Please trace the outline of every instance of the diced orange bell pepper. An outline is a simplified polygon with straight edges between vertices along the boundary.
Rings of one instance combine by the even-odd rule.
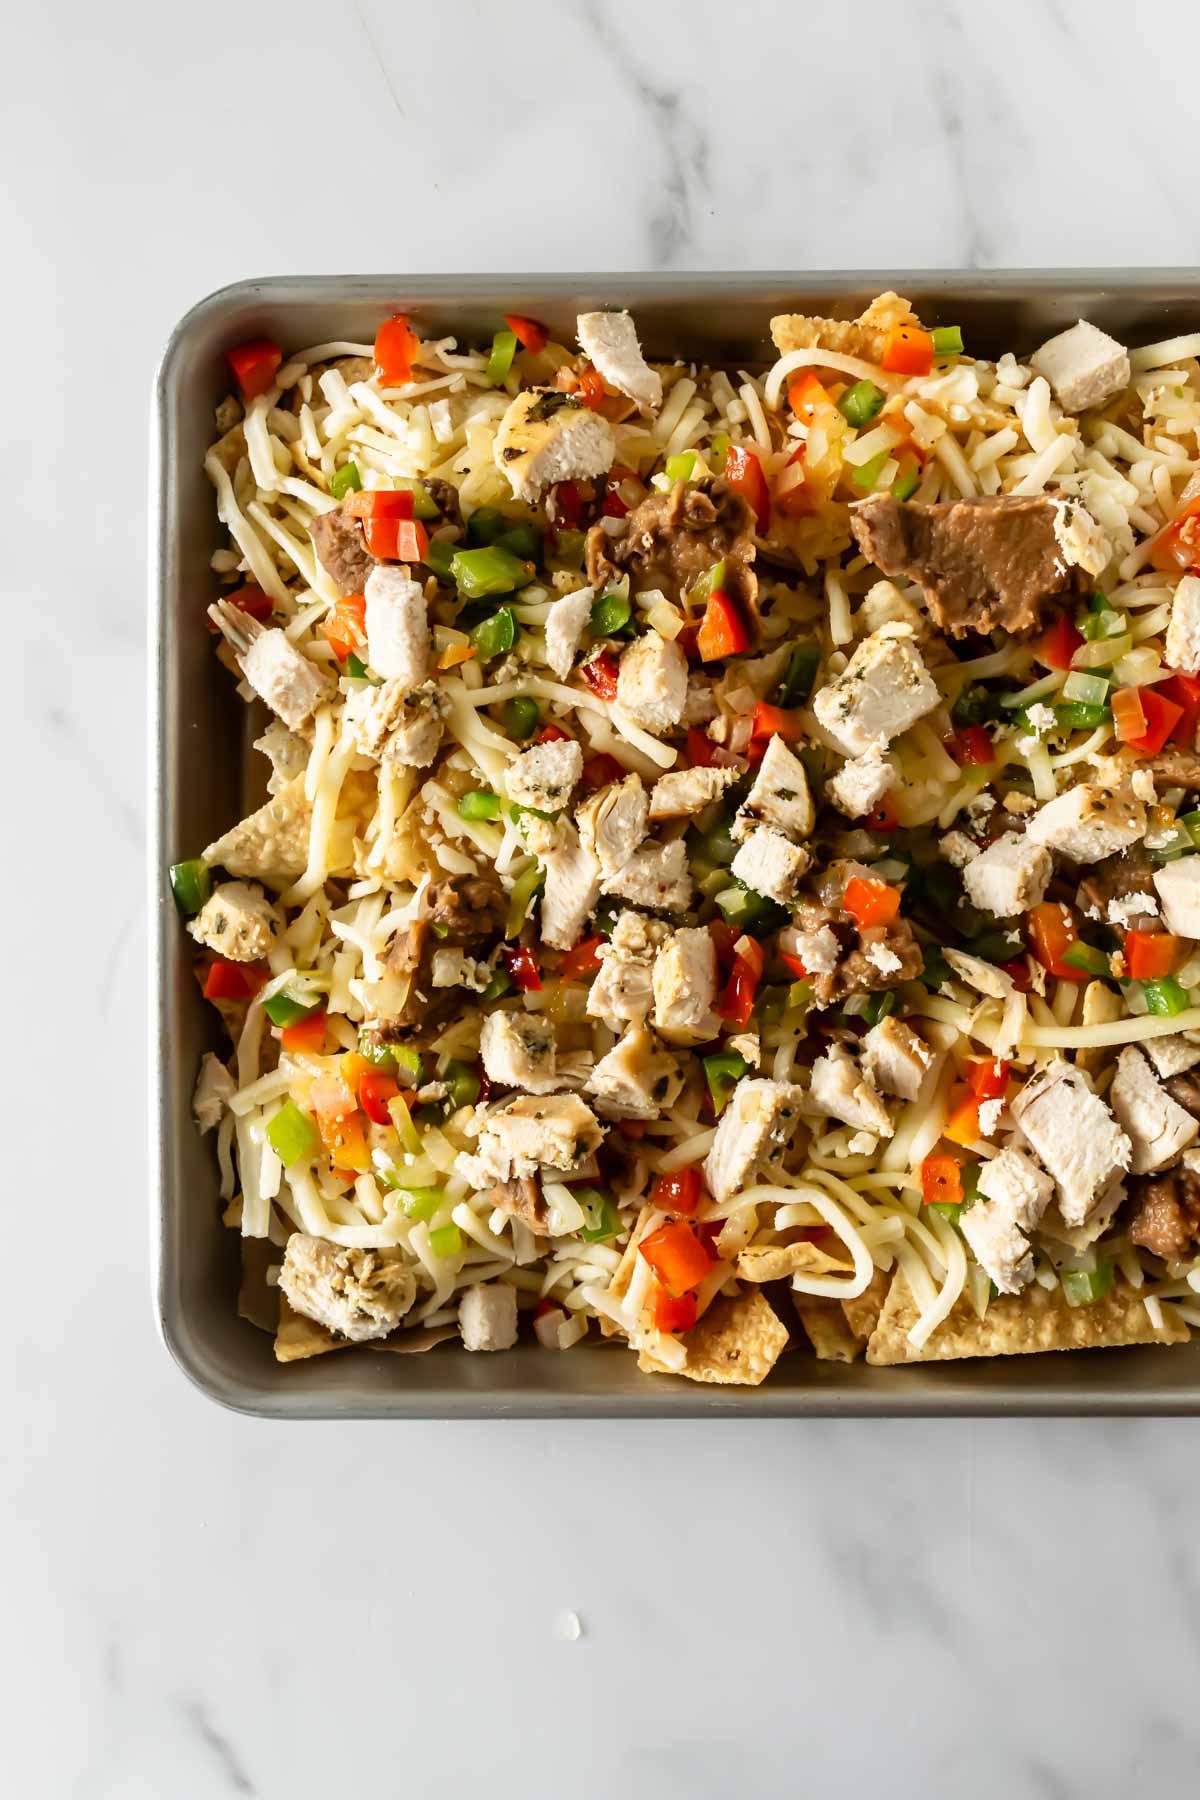
[[[1154,755],[1161,749],[1184,715],[1184,710],[1150,686],[1118,689],[1112,696],[1111,702],[1116,733],[1119,740],[1138,755]]]
[[[918,327],[897,324],[890,327],[879,364],[885,371],[910,375],[925,375],[932,369],[934,358],[933,340],[931,334]]]
[[[340,599],[322,623],[321,629],[339,662],[344,662],[350,654],[365,644],[365,595],[353,594]]]
[[[690,1216],[695,1213],[703,1196],[704,1188],[700,1165],[693,1164],[658,1176],[651,1189],[650,1204],[659,1210],[681,1216]]]
[[[848,880],[843,898],[843,908],[861,928],[891,924],[899,914],[901,899],[899,891],[883,882],[855,876]]]
[[[1200,494],[1191,499],[1151,542],[1148,557],[1151,566],[1159,570],[1169,572],[1197,567],[1200,563]]]
[[[709,662],[743,652],[750,647],[749,635],[735,605],[723,591],[718,590],[709,597],[704,616],[697,635],[697,646],[701,661]]]
[[[244,398],[249,401],[261,396],[272,386],[276,373],[282,362],[282,350],[266,336],[244,342],[227,352],[226,356]]]
[[[732,1024],[738,1032],[745,1030],[752,1014],[755,997],[764,967],[764,953],[760,944],[747,936],[739,937],[735,947],[732,971],[726,988],[714,1007],[718,1016]]]
[[[780,737],[789,744],[799,741],[805,735],[799,712],[785,709],[760,701],[754,708],[751,738],[767,740],[773,737]]]
[[[475,646],[467,644],[452,644],[443,649],[437,659],[436,666],[439,671],[446,671],[463,664],[476,657],[477,653]]]
[[[548,341],[548,333],[545,327],[533,319],[521,315],[504,314],[504,323],[514,334],[523,348],[535,353],[541,351]]]
[[[339,1168],[362,1172],[370,1168],[370,1157],[366,1142],[362,1118],[355,1101],[344,1080],[332,1077],[321,1077],[312,1085],[311,1102],[323,1143],[331,1162]]]
[[[975,1098],[981,1102],[1005,1097],[1012,1065],[1007,1060],[988,1058],[973,1058],[967,1062],[966,1075],[968,1084]]]
[[[591,364],[587,362],[579,372],[578,383],[578,394],[585,407],[597,411],[601,409],[605,396],[603,382],[599,374]]]
[[[694,1294],[689,1293],[678,1296],[671,1295],[661,1282],[655,1281],[652,1293],[651,1311],[654,1328],[662,1333],[677,1333],[689,1331],[695,1324],[697,1317],[697,1302]]]
[[[969,1095],[961,1098],[953,1105],[943,1130],[943,1135],[951,1141],[966,1147],[976,1142],[981,1135],[978,1098]]]
[[[282,1028],[280,1041],[283,1049],[292,1054],[320,1054],[324,1044],[326,1024],[326,1013],[324,1008],[318,1008],[293,1024]]]
[[[1070,618],[1063,612],[1053,622],[1032,645],[1034,656],[1049,667],[1058,670],[1070,669],[1074,655],[1085,641]]]
[[[565,981],[581,981],[596,973],[600,966],[599,951],[605,941],[600,935],[593,935],[582,940],[566,953],[560,973]]]
[[[695,1288],[713,1267],[714,1259],[686,1220],[675,1220],[662,1225],[642,1239],[638,1247],[641,1255],[648,1262],[670,1294],[677,1297]]]
[[[1129,930],[1125,934],[1124,947],[1127,974],[1130,979],[1141,980],[1161,979],[1172,974],[1179,962],[1184,941],[1172,934]]]
[[[960,1164],[954,1156],[945,1152],[931,1154],[923,1160],[920,1171],[924,1204],[961,1204],[964,1197]]]
[[[374,342],[375,375],[384,386],[404,385],[412,380],[412,357],[418,345],[418,340],[405,314],[399,313],[386,320],[379,328]]]
[[[360,1104],[368,1119],[377,1125],[386,1127],[392,1123],[391,1116],[387,1109],[387,1102],[401,1091],[396,1080],[379,1069],[371,1068],[362,1075],[358,1084],[358,1096]]]
[[[1088,973],[1064,961],[1065,954],[1078,939],[1078,931],[1075,920],[1068,907],[1060,903],[1047,901],[1033,907],[1027,916],[1030,945],[1037,960],[1056,978],[1083,982],[1091,978]]]
[[[794,414],[806,422],[810,422],[815,412],[822,406],[830,406],[834,404],[831,396],[811,367],[796,372],[790,379],[788,385],[788,402]]]
[[[755,452],[741,445],[729,445],[723,473],[727,485],[746,499],[755,517],[756,527],[760,535],[767,531],[770,520],[770,492],[760,459]]]

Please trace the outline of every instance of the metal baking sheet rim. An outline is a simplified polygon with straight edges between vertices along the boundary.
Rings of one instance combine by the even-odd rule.
[[[761,1388],[717,1388],[640,1374],[628,1349],[600,1345],[554,1358],[532,1346],[491,1358],[448,1347],[405,1357],[353,1349],[287,1367],[275,1364],[269,1337],[235,1315],[237,1239],[218,1221],[212,1143],[200,1140],[190,1116],[190,1093],[198,1055],[210,1037],[163,872],[166,865],[229,816],[230,794],[241,787],[240,753],[205,727],[231,709],[207,640],[176,630],[190,573],[202,581],[217,537],[210,489],[199,465],[222,384],[221,350],[240,335],[272,330],[288,345],[316,341],[314,314],[337,321],[336,337],[353,336],[401,305],[471,330],[515,307],[566,321],[580,304],[632,306],[649,322],[649,348],[667,354],[654,330],[686,330],[697,355],[767,356],[766,322],[773,310],[847,309],[891,285],[946,322],[970,322],[979,333],[1003,316],[1002,336],[1059,328],[1083,313],[1116,331],[1163,337],[1194,323],[1200,296],[1200,269],[1155,270],[742,272],[734,274],[420,275],[277,277],[233,283],[196,303],[175,327],[159,365],[153,394],[150,529],[150,1047],[156,1090],[151,1119],[151,1249],[156,1313],[162,1339],[180,1369],[204,1395],[238,1412],[268,1418],[877,1417],[1036,1415],[1188,1415],[1200,1413],[1200,1345],[872,1369],[819,1362],[803,1351],[788,1353]]]

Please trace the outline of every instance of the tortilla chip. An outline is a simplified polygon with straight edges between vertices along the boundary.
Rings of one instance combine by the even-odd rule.
[[[759,1385],[770,1371],[788,1342],[788,1331],[758,1289],[731,1296],[719,1296],[684,1339],[688,1358],[683,1369],[672,1372],[645,1350],[639,1351],[638,1366],[643,1372],[676,1373],[694,1381],[726,1385]]]
[[[853,1267],[852,1261],[833,1258],[811,1241],[800,1241],[789,1244],[748,1246],[739,1253],[736,1262],[737,1275],[747,1282],[760,1283],[791,1278],[794,1274],[817,1275],[843,1272]]]
[[[260,1329],[274,1335],[278,1330],[281,1294],[278,1288],[268,1285],[267,1274],[270,1267],[281,1262],[281,1252],[269,1239],[242,1238],[241,1242],[242,1272],[237,1305],[238,1315]]]
[[[794,1293],[793,1302],[817,1359],[852,1363],[862,1351],[865,1339],[858,1337],[847,1323],[841,1302],[823,1297]]]
[[[845,1319],[853,1334],[865,1343],[875,1329],[892,1284],[892,1272],[876,1269],[871,1281],[862,1294],[841,1303]]]
[[[917,1320],[919,1310],[903,1275],[898,1270],[877,1326],[867,1346],[867,1362],[877,1366],[989,1356],[1019,1355],[1064,1350],[1183,1342],[1191,1336],[1186,1325],[1166,1308],[1162,1331],[1153,1329],[1138,1292],[1120,1280],[1110,1293],[1089,1306],[1070,1307],[1060,1289],[1047,1290],[1035,1284],[1021,1294],[992,1300],[982,1321],[977,1318],[966,1294],[962,1295],[943,1324],[921,1350],[907,1343],[907,1334]]]
[[[457,1325],[447,1324],[440,1327],[429,1327],[396,1332],[388,1338],[371,1342],[369,1348],[377,1351],[401,1354],[415,1354],[427,1351],[444,1342],[459,1337],[459,1331]]]
[[[834,320],[808,315],[778,315],[770,321],[771,333],[780,356],[797,349],[821,348],[877,362],[882,356],[889,329],[894,324],[919,326],[919,321],[909,302],[889,290],[875,299],[855,321]]]
[[[280,1292],[279,1305],[279,1320],[274,1349],[276,1360],[283,1364],[353,1347],[348,1340],[338,1338],[316,1322],[294,1311],[284,1295]]]

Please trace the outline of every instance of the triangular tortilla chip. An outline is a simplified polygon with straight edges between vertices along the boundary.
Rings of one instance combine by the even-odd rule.
[[[867,1362],[876,1366],[977,1357],[1029,1354],[1051,1351],[1187,1341],[1189,1328],[1167,1308],[1162,1331],[1152,1327],[1139,1293],[1121,1280],[1108,1295],[1088,1306],[1070,1307],[1060,1289],[1047,1290],[1035,1283],[1021,1294],[992,1300],[982,1321],[977,1318],[966,1295],[960,1296],[949,1316],[920,1350],[907,1343],[907,1335],[920,1313],[903,1274],[897,1271],[877,1326],[867,1346]]]
[[[719,1296],[683,1340],[687,1351],[687,1361],[683,1369],[672,1372],[645,1350],[639,1351],[638,1366],[643,1372],[676,1373],[697,1382],[758,1386],[770,1371],[788,1342],[788,1331],[758,1289],[731,1296]]]
[[[892,1284],[892,1275],[890,1271],[876,1269],[871,1281],[862,1294],[841,1303],[846,1321],[854,1335],[865,1343],[875,1329]]]
[[[353,1347],[348,1340],[338,1338],[314,1321],[294,1311],[284,1295],[280,1292],[280,1314],[274,1349],[276,1360],[282,1363],[305,1359],[334,1351],[340,1351]]]
[[[861,1352],[865,1341],[853,1332],[846,1321],[841,1303],[824,1297],[793,1293],[793,1302],[817,1359],[848,1363],[853,1362]]]
[[[845,1272],[853,1267],[851,1259],[835,1259],[809,1240],[789,1244],[748,1246],[739,1253],[736,1264],[738,1277],[749,1282],[761,1283],[790,1278],[795,1274],[816,1275]]]
[[[387,1339],[373,1341],[369,1346],[372,1350],[402,1354],[415,1354],[427,1351],[444,1342],[458,1337],[459,1331],[456,1325],[447,1324],[440,1327],[415,1328],[395,1333]]]
[[[833,320],[813,315],[778,315],[770,321],[771,333],[780,356],[797,349],[821,348],[878,362],[882,356],[889,329],[894,324],[915,326],[920,324],[909,302],[889,290],[872,301],[865,311],[855,321]]]

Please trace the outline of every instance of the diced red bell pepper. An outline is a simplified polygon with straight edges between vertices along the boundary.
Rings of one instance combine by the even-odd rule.
[[[615,1122],[616,1128],[620,1134],[632,1140],[639,1140],[645,1136],[647,1127],[644,1120],[623,1119]]]
[[[951,1141],[967,1148],[981,1137],[978,1099],[966,1094],[953,1103],[942,1134]]]
[[[923,1160],[920,1171],[924,1204],[961,1204],[964,1197],[960,1165],[957,1159],[949,1153],[933,1153]]]
[[[651,1189],[650,1204],[659,1210],[681,1216],[689,1216],[695,1213],[704,1193],[704,1185],[699,1165],[693,1164],[658,1176]]]
[[[1167,679],[1156,684],[1157,692],[1165,698],[1181,708],[1181,717],[1171,730],[1170,738],[1190,748],[1194,745],[1200,713],[1200,677],[1180,671],[1172,673]]]
[[[263,336],[239,344],[225,354],[244,398],[250,401],[262,395],[272,386],[276,373],[282,362],[282,350],[273,341]]]
[[[1136,754],[1145,756],[1157,754],[1184,716],[1184,708],[1166,698],[1153,687],[1120,688],[1112,696],[1111,702],[1117,738]]]
[[[379,328],[374,343],[375,375],[384,386],[404,385],[412,380],[412,357],[418,345],[418,340],[405,314],[399,313],[386,320]]]
[[[391,1125],[391,1116],[387,1108],[387,1101],[396,1096],[401,1090],[395,1079],[380,1070],[372,1068],[362,1074],[358,1083],[358,1101],[369,1120],[380,1126]]]
[[[535,741],[539,743],[546,743],[558,741],[574,741],[569,733],[554,723],[547,723],[535,735]]]
[[[1032,984],[1026,957],[1018,957],[1000,966],[1013,982],[1015,988],[1020,992],[1025,993],[1030,991]]]
[[[809,980],[809,972],[800,958],[792,953],[780,950],[778,954],[780,959],[797,980]]]
[[[715,751],[716,747],[702,727],[689,727],[687,733],[687,753],[690,764],[694,767],[710,767],[715,765]]]
[[[900,828],[899,816],[894,800],[886,793],[877,804],[866,816],[864,822],[866,829],[874,833],[891,834]]]
[[[206,974],[203,991],[205,998],[211,1000],[240,1000],[253,998],[265,983],[266,975],[254,965],[233,963],[217,959],[211,963]]]
[[[966,726],[955,730],[944,742],[949,754],[961,767],[976,765],[989,765],[997,759],[992,737],[983,726]]]
[[[325,1009],[319,1007],[293,1024],[282,1028],[280,1042],[283,1049],[292,1054],[320,1054],[324,1044],[326,1021]]]
[[[715,1006],[716,1013],[740,1031],[745,1029],[750,1019],[758,986],[763,972],[764,954],[761,945],[746,935],[738,939],[734,952],[733,966],[727,986]]]
[[[1052,624],[1041,635],[1032,646],[1035,657],[1049,667],[1058,670],[1070,669],[1074,655],[1085,641],[1066,613],[1060,613]]]
[[[708,930],[716,953],[719,970],[723,977],[732,970],[735,951],[735,947],[743,934],[737,929],[719,918],[714,918],[708,922]]]
[[[1129,930],[1125,934],[1124,947],[1127,974],[1130,979],[1160,979],[1170,975],[1178,965],[1183,945],[1180,938],[1171,934]]]
[[[574,480],[565,480],[555,485],[551,491],[553,506],[553,517],[565,527],[570,528],[578,526],[583,514],[583,499],[578,486]]]
[[[804,735],[804,728],[798,711],[781,708],[760,700],[754,708],[751,738],[765,741],[778,736],[787,744],[798,742]]]
[[[653,1326],[659,1332],[675,1334],[688,1331],[695,1325],[697,1317],[697,1302],[694,1294],[689,1293],[678,1296],[671,1295],[661,1282],[656,1281],[652,1293],[651,1309]]]
[[[899,891],[880,881],[854,876],[847,883],[843,899],[843,908],[855,921],[858,926],[863,929],[892,923],[899,914],[901,899]]]
[[[548,330],[538,322],[525,316],[513,314],[504,314],[504,323],[514,334],[523,348],[535,353],[540,352],[545,346],[548,340]]]
[[[340,599],[322,624],[321,629],[339,662],[344,662],[350,654],[365,644],[365,595],[353,594]]]
[[[1200,494],[1185,505],[1172,521],[1152,540],[1148,560],[1155,569],[1170,572],[1197,567],[1200,563]]]
[[[966,1070],[967,1082],[976,1099],[982,1102],[995,1099],[1003,1098],[1006,1092],[1012,1064],[1002,1059],[986,1058],[975,1058],[968,1061]]]
[[[581,981],[595,974],[600,966],[599,950],[605,942],[604,937],[593,935],[581,941],[566,953],[561,969],[561,977],[567,981]]]
[[[256,585],[248,584],[222,597],[227,603],[260,622],[266,622],[272,615],[275,606],[272,598]],[[209,619],[209,629],[215,633],[218,629],[215,623]]]
[[[505,958],[507,970],[516,988],[521,992],[540,991],[543,987],[538,962],[532,949],[527,945],[507,950]]]
[[[617,659],[608,651],[603,651],[582,664],[581,672],[586,683],[596,697],[609,703],[616,701],[619,669]]]
[[[591,364],[587,362],[579,372],[577,392],[585,407],[594,410],[601,410],[605,396],[603,382],[597,371]]]
[[[923,375],[929,373],[933,366],[934,348],[931,334],[918,327],[897,324],[890,327],[879,364],[885,371],[910,375]]]
[[[704,617],[697,635],[697,647],[701,661],[709,662],[743,652],[750,647],[749,634],[735,605],[725,593],[719,590],[709,596]]]
[[[1031,909],[1028,915],[1028,932],[1033,955],[1056,978],[1085,982],[1090,979],[1088,973],[1064,961],[1065,954],[1078,939],[1078,930],[1074,917],[1066,905],[1054,902],[1043,902]]]
[[[591,793],[622,779],[626,772],[617,759],[607,753],[598,753],[584,763],[582,771],[582,784]]]
[[[761,535],[768,530],[770,519],[770,492],[760,459],[755,452],[741,445],[729,445],[723,473],[727,485],[746,499],[755,517],[757,531]]]
[[[786,471],[806,462],[807,444],[802,442],[797,447],[782,470],[776,474],[771,500],[772,508],[788,519],[802,518],[816,511],[822,498],[809,483],[807,471],[803,471],[803,478],[790,481],[785,485],[783,478]]]
[[[343,504],[346,517],[365,521],[371,519],[390,519],[405,520],[414,518],[414,496],[411,490],[395,489],[368,489],[354,492],[347,496]]]
[[[689,1223],[683,1219],[667,1222],[641,1240],[638,1249],[670,1294],[677,1297],[695,1288],[713,1266],[714,1260]]]

